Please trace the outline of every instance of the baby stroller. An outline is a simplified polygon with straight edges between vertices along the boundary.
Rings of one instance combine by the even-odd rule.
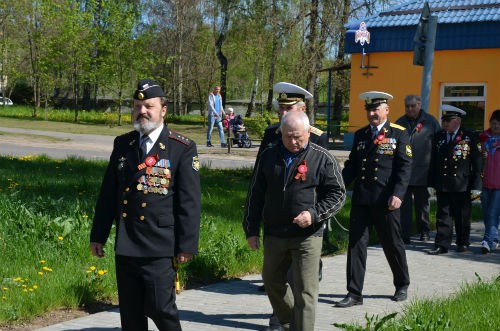
[[[244,125],[243,119],[241,115],[236,115],[235,118],[230,121],[230,125],[233,135],[232,141],[232,145],[236,145],[240,148],[249,148],[252,146],[252,142],[249,138],[248,134]]]

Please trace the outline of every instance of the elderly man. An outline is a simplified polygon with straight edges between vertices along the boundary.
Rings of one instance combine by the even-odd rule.
[[[318,277],[324,222],[339,211],[345,201],[345,188],[341,177],[339,163],[325,149],[309,141],[310,127],[307,115],[302,112],[289,112],[282,117],[280,128],[283,136],[279,143],[263,151],[252,178],[245,207],[243,226],[249,247],[254,250],[260,247],[260,226],[263,221],[264,235],[264,264],[262,274],[268,296],[275,313],[284,330],[307,331],[314,330],[315,318],[319,284]],[[291,266],[294,281],[291,289],[287,281],[287,272]]]
[[[132,116],[135,130],[116,138],[97,201],[90,237],[90,250],[95,257],[104,257],[103,247],[107,240],[114,221],[116,226],[115,260],[122,330],[144,331],[148,330],[147,316],[151,318],[161,331],[181,330],[175,298],[175,262],[183,263],[189,260],[198,249],[201,198],[198,155],[195,143],[180,134],[172,132],[163,123],[167,110],[167,100],[161,86],[149,79],[139,80],[135,93]]]
[[[405,244],[411,244],[410,238],[412,233],[413,205],[414,205],[417,230],[420,235],[420,241],[429,241],[430,226],[429,222],[430,200],[429,202],[430,194],[428,188],[431,184],[430,174],[432,149],[435,134],[441,129],[439,124],[435,118],[430,114],[421,109],[421,100],[420,96],[414,95],[407,95],[404,100],[405,108],[405,114],[398,119],[396,123],[406,128],[409,135],[413,154],[412,169],[409,185],[401,206],[401,216],[402,236]]]
[[[395,301],[402,301],[407,299],[407,289],[410,282],[404,244],[401,236],[400,215],[400,208],[410,178],[412,152],[408,135],[405,129],[399,125],[391,123],[388,119],[389,109],[388,101],[393,98],[390,94],[376,91],[371,91],[360,94],[360,99],[365,101],[365,108],[369,125],[356,131],[353,146],[342,173],[346,185],[353,183],[353,190],[350,220],[349,240],[347,262],[347,287],[348,293],[344,299],[337,303],[336,307],[349,307],[363,304],[362,293],[366,268],[367,250],[371,228],[375,227],[385,255],[393,274],[393,284],[396,290],[391,299]]]
[[[447,253],[452,242],[453,230],[452,217],[455,221],[457,252],[463,252],[467,251],[470,241],[471,194],[479,196],[482,185],[481,173],[482,165],[482,148],[478,136],[471,131],[461,126],[461,118],[467,113],[459,108],[446,104],[441,106],[443,130],[436,135],[434,146],[435,163],[433,168],[437,202],[436,224],[437,230],[434,249],[429,251],[428,254],[435,255]]]

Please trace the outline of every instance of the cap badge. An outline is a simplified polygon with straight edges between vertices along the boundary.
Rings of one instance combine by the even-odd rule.
[[[286,99],[287,98],[287,94],[283,92],[283,93],[280,94],[280,99]]]
[[[140,100],[143,100],[145,96],[142,92],[140,92],[137,94],[137,98]]]

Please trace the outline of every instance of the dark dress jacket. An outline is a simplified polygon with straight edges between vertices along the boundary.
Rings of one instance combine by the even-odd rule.
[[[372,139],[369,125],[362,128],[355,132],[352,149],[342,172],[344,180],[346,186],[353,183],[352,205],[371,205],[387,206],[388,199],[394,195],[403,201],[411,174],[412,152],[407,131],[402,127],[387,121],[381,129],[378,138]],[[384,132],[383,137],[379,136]]]
[[[482,148],[477,134],[465,128],[460,127],[457,132],[456,136],[451,144],[447,142],[447,132],[442,130],[435,136],[434,150],[436,162],[433,168],[434,174],[435,188],[437,191],[450,192],[465,192],[469,190],[481,190],[482,185],[481,172],[483,159],[482,158]]]
[[[133,131],[117,137],[114,142],[114,147],[104,177],[96,206],[94,219],[90,236],[90,241],[104,244],[107,240],[114,220],[116,225],[115,251],[117,255],[140,257],[172,257],[179,253],[196,253],[198,248],[201,200],[199,170],[199,162],[195,143],[180,134],[171,131],[165,126],[156,142],[143,163],[139,162],[138,145],[139,133]]]
[[[437,120],[430,114],[422,110],[415,120],[412,120],[405,115],[399,118],[396,123],[406,128],[409,135],[413,155],[412,162],[412,170],[409,185],[412,186],[429,186],[429,183],[433,181],[430,177],[432,173],[430,170],[433,161],[432,157],[433,145],[435,134],[441,130],[441,128]]]

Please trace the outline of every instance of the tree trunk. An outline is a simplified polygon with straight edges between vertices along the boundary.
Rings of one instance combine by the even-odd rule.
[[[247,111],[245,115],[247,117],[251,117],[252,113],[255,108],[255,102],[257,91],[259,80],[259,62],[258,57],[256,63],[255,61],[254,70],[254,82],[249,103],[248,106]]]
[[[216,54],[218,59],[221,66],[220,77],[221,91],[222,101],[223,107],[225,107],[226,99],[226,89],[227,73],[228,63],[226,58],[222,51],[222,46],[225,40],[229,24],[230,17],[229,8],[229,3],[225,3],[223,9],[222,9],[224,13],[223,24],[220,31],[219,36],[216,42],[215,47]]]

